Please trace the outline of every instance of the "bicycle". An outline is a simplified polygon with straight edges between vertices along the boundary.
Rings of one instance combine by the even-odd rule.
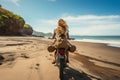
[[[60,80],[63,80],[64,78],[64,68],[65,68],[67,64],[66,59],[66,54],[67,48],[57,48],[56,51],[56,64],[59,68],[59,74]]]
[[[48,49],[49,52],[54,52],[52,51],[56,50],[56,62],[55,62],[59,69],[59,74],[60,80],[63,80],[64,78],[64,69],[66,68],[67,64],[66,60],[67,60],[66,52],[68,51],[73,52],[76,50],[76,47],[72,45],[69,43],[68,42],[69,46],[70,47],[62,48],[56,48],[52,46],[49,46]],[[71,40],[73,40],[73,38],[68,39]],[[49,37],[49,39],[50,39],[50,38]],[[54,40],[54,42],[55,42],[55,41]],[[53,42],[53,44],[54,44],[54,43]]]

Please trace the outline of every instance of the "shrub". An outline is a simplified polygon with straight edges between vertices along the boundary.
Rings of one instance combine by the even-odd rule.
[[[32,28],[29,24],[26,24],[25,23],[24,28],[29,29],[27,28]]]

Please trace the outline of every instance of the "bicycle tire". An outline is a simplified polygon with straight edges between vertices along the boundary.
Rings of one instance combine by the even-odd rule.
[[[64,59],[60,59],[59,71],[60,79],[61,80],[65,79],[64,78],[64,72],[63,74],[64,68]]]

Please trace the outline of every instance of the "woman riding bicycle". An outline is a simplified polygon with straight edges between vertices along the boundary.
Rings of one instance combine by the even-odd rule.
[[[59,19],[58,21],[58,25],[56,29],[55,29],[53,34],[51,38],[51,39],[55,39],[55,38],[57,39],[60,38],[58,39],[62,38],[67,41],[68,38],[69,40],[69,33],[68,26],[64,20],[63,19]],[[66,55],[67,59],[66,62],[69,63],[69,53],[70,52],[66,51]],[[55,64],[56,60],[56,50],[54,53],[54,58],[52,64]],[[55,45],[59,43],[59,41],[57,42],[57,40],[55,44],[53,45],[57,46]],[[66,44],[66,43],[65,42],[65,44]],[[65,47],[65,46],[64,45],[64,47]],[[66,48],[67,48],[67,47],[66,46]]]

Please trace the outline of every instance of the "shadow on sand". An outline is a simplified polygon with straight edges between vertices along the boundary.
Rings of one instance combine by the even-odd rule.
[[[70,67],[66,67],[64,70],[64,80],[93,80],[89,78],[88,75],[83,72],[80,72]]]

